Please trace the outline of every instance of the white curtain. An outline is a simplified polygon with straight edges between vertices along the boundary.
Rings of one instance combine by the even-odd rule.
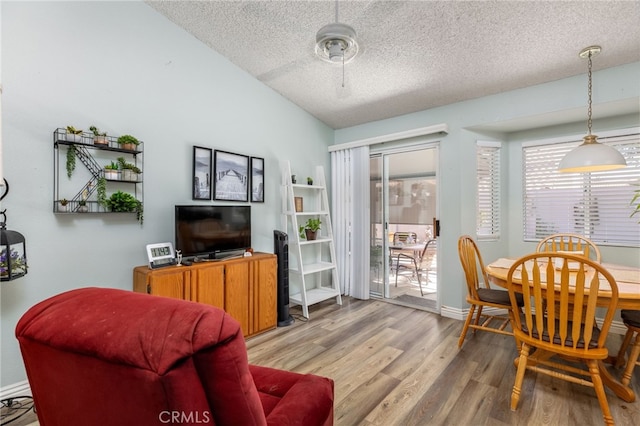
[[[363,146],[355,148],[333,151],[331,155],[332,178],[331,182],[332,218],[338,275],[342,294],[360,299],[369,299],[370,212],[369,193],[369,146]]]

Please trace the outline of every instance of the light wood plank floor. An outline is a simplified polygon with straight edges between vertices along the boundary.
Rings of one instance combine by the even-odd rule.
[[[299,307],[290,309],[296,320],[294,324],[248,339],[247,344],[250,362],[261,365],[327,376],[335,380],[335,426],[378,425],[388,426],[435,425],[476,426],[485,425],[543,425],[582,426],[603,424],[602,417],[593,389],[544,376],[527,373],[517,412],[510,412],[509,402],[515,374],[513,362],[517,354],[513,341],[510,337],[480,332],[473,336],[469,334],[462,349],[458,350],[456,343],[463,323],[430,313],[376,300],[366,301],[344,298],[342,308],[331,301],[311,306],[309,322],[303,322]],[[608,401],[617,425],[640,425],[640,401],[625,403],[607,390]],[[610,335],[610,352],[616,354],[622,336]],[[636,394],[640,396],[640,368],[636,368],[632,381]],[[37,420],[32,412],[14,425],[26,425]]]
[[[527,372],[517,412],[510,412],[509,404],[515,373],[513,362],[517,355],[513,338],[485,332],[469,335],[462,349],[456,347],[463,322],[377,300],[363,301],[343,297],[343,307],[336,305],[333,300],[311,306],[309,322],[303,322],[299,306],[290,309],[296,320],[294,324],[252,338],[247,341],[250,363],[330,377],[335,381],[335,424],[339,426],[370,425],[554,425],[579,426],[604,424],[594,389]],[[606,395],[617,425],[640,425],[640,402],[625,403],[608,390]],[[610,352],[616,354],[622,336],[610,335]],[[640,395],[640,368],[636,368],[632,381],[635,392]],[[615,370],[614,374],[619,377],[621,371]]]

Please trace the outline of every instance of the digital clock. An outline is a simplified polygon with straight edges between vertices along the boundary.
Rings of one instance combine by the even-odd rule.
[[[148,244],[146,247],[150,269],[154,269],[162,267],[176,265],[176,256],[174,248],[171,242]]]

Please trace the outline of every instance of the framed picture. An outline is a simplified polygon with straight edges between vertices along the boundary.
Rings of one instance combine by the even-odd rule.
[[[194,146],[193,149],[193,177],[192,198],[195,200],[211,200],[212,195],[211,186],[212,162],[212,149]]]
[[[250,176],[249,171],[249,157],[224,151],[214,150],[214,200],[241,201],[248,201],[249,185]]]
[[[264,202],[264,159],[256,157],[251,157],[251,202]]]
[[[303,197],[294,197],[295,207],[295,211],[298,212],[303,212]]]

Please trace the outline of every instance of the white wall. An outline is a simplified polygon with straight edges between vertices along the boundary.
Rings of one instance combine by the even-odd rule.
[[[582,75],[549,83],[503,93],[335,131],[335,144],[346,143],[443,123],[449,126],[449,134],[441,139],[439,180],[441,235],[438,245],[439,252],[438,271],[441,282],[441,306],[457,311],[465,307],[466,288],[457,252],[457,238],[464,234],[475,235],[476,157],[475,140],[504,140],[503,167],[503,224],[501,240],[494,242],[480,242],[479,246],[486,264],[500,257],[522,255],[535,249],[534,245],[523,242],[520,217],[522,212],[521,161],[521,142],[526,140],[586,133],[586,76]],[[624,105],[631,105],[632,113],[624,112],[611,117],[594,121],[594,130],[606,130],[636,126],[640,124],[638,109],[640,101],[640,62],[594,72],[594,117],[598,117],[598,106],[628,100]],[[603,257],[613,262],[640,266],[640,251],[636,248],[603,247]]]
[[[173,240],[173,205],[178,204],[208,204],[191,200],[192,146],[196,145],[265,158],[265,204],[252,203],[253,247],[259,251],[273,252],[273,229],[280,228],[279,159],[289,159],[299,176],[309,175],[316,164],[329,166],[327,147],[333,138],[333,131],[202,44],[142,2],[2,2],[2,110],[4,173],[12,189],[0,208],[7,209],[8,227],[25,235],[30,270],[24,278],[0,284],[1,312],[0,387],[23,380],[25,375],[14,331],[17,320],[31,305],[60,292],[84,286],[99,286],[132,289],[132,267],[146,263],[145,244]],[[53,129],[70,125],[86,129],[93,124],[113,135],[133,134],[145,142],[144,163],[145,225],[139,226],[133,214],[59,215],[52,213],[53,175]]]

